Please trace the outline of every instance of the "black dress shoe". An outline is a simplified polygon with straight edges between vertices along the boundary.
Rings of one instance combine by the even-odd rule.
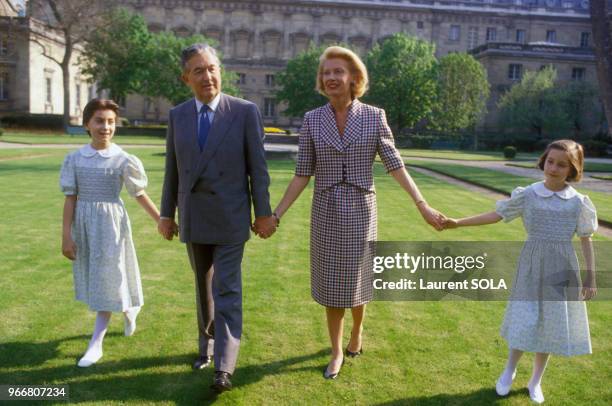
[[[192,366],[194,370],[198,370],[203,369],[207,367],[211,364],[213,360],[211,356],[199,356],[194,362]]]
[[[212,387],[211,388],[216,391],[214,392],[221,393],[225,391],[230,391],[232,388],[232,384],[230,379],[232,374],[222,371],[216,371]]]
[[[360,351],[354,352],[350,351],[347,345],[347,347],[345,350],[345,355],[349,357],[354,358],[359,357],[361,354],[362,356],[362,349],[358,350]]]

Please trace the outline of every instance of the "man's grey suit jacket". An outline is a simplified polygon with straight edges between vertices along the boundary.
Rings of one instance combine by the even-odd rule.
[[[250,238],[251,202],[253,202],[255,217],[271,215],[268,187],[270,183],[263,144],[263,128],[260,114],[255,104],[222,93],[204,149],[200,154],[197,139],[197,114],[195,100],[191,99],[173,108],[169,114],[166,150],[166,164],[161,207],[161,217],[173,218],[178,207],[180,240],[184,242],[219,245],[242,243]]]

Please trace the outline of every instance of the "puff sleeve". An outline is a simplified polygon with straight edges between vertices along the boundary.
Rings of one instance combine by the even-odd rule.
[[[576,234],[580,237],[588,237],[594,234],[598,227],[598,223],[596,209],[591,201],[588,196],[584,196],[582,200],[581,209],[578,219],[577,223]]]
[[[63,194],[67,196],[72,195],[77,195],[78,191],[76,175],[76,165],[74,153],[69,153],[65,158],[60,171],[60,188]]]
[[[513,190],[509,199],[497,201],[496,204],[496,213],[500,215],[506,223],[518,217],[522,216],[524,207],[525,199],[525,187],[518,187]]]
[[[377,144],[377,152],[380,157],[387,172],[387,173],[404,167],[404,164],[400,154],[395,147],[392,132],[386,120],[386,115],[384,110],[380,109],[379,122],[379,136]]]
[[[299,147],[296,167],[295,172],[295,176],[313,176],[315,171],[316,161],[316,153],[314,143],[310,129],[309,120],[309,114],[306,113],[300,132],[299,139]]]
[[[144,194],[148,181],[142,162],[134,155],[128,155],[127,163],[124,165],[123,174],[123,178],[126,189],[129,195],[133,197],[137,197]]]

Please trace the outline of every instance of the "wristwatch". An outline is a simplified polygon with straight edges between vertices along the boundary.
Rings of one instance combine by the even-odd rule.
[[[277,222],[277,226],[281,225],[280,224],[280,218],[276,212],[273,212],[272,215],[276,220]]]

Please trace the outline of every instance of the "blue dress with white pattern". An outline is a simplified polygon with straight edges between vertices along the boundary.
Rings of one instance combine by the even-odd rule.
[[[76,259],[73,263],[73,271],[76,299],[85,303],[94,311],[104,311],[121,312],[144,305],[139,269],[131,233],[131,227],[127,212],[119,195],[124,184],[131,197],[142,195],[147,184],[147,178],[140,160],[134,156],[127,153],[113,143],[108,149],[96,150],[88,145],[67,155],[61,168],[60,183],[62,192],[66,195],[78,195],[72,227],[72,237],[77,246]]]
[[[507,307],[500,333],[507,341],[510,348],[531,352],[552,353],[568,356],[592,353],[587,313],[585,302],[577,299],[581,288],[579,265],[572,241],[574,234],[583,237],[591,236],[597,230],[597,218],[596,211],[588,196],[582,195],[570,186],[560,191],[554,192],[546,188],[542,181],[526,187],[515,188],[510,199],[497,202],[496,211],[506,222],[521,216],[528,235],[519,259],[511,297]]]

